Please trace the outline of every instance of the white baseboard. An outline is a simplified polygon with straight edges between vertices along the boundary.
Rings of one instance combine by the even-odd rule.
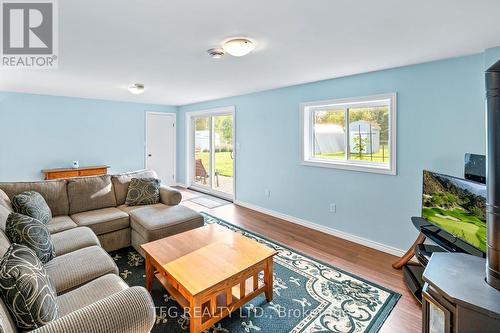
[[[312,229],[318,231],[331,235],[368,247],[396,256],[401,257],[406,251],[358,236],[342,231],[315,223],[302,219],[271,210],[249,203],[237,200],[235,200],[234,204],[254,210],[280,219]]]

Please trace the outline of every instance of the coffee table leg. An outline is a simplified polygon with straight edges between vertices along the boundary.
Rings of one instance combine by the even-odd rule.
[[[268,259],[267,258],[264,273],[264,281],[266,285],[265,296],[266,294],[266,301],[271,302],[273,298],[273,259],[272,257]]]
[[[193,297],[191,300],[190,309],[191,313],[190,314],[190,333],[201,333],[202,319],[202,305],[200,301],[199,297]]]
[[[145,263],[146,277],[146,288],[150,293],[152,290],[153,283],[154,277],[154,266],[152,265],[150,257],[147,254]]]

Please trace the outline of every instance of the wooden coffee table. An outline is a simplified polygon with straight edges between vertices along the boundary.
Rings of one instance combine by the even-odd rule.
[[[249,238],[216,224],[212,224],[141,245],[146,255],[146,287],[151,293],[154,277],[158,280],[168,292],[188,313],[190,317],[190,333],[199,333],[208,328],[261,293],[265,293],[267,301],[271,301],[273,296],[273,257],[276,251]],[[264,282],[259,282],[258,276],[260,272],[264,272]]]

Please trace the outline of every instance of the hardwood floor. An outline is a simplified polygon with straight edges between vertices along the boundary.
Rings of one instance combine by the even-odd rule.
[[[203,211],[271,239],[289,246],[299,251],[329,263],[337,267],[365,278],[402,294],[401,298],[380,331],[385,333],[392,332],[402,333],[411,332],[421,332],[421,306],[412,296],[403,281],[402,271],[393,269],[391,265],[397,258],[391,255],[351,242],[307,228],[252,210],[234,204],[230,204],[210,209],[187,200],[201,194],[186,189],[178,188],[183,194],[183,205],[198,211]]]

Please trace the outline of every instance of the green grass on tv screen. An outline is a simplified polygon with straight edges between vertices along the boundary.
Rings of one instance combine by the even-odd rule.
[[[485,222],[473,214],[468,212],[461,208],[454,208],[448,209],[433,207],[424,207],[422,213],[423,217],[447,231],[460,238],[466,241],[472,245],[480,249],[484,252],[486,252],[486,227]]]

